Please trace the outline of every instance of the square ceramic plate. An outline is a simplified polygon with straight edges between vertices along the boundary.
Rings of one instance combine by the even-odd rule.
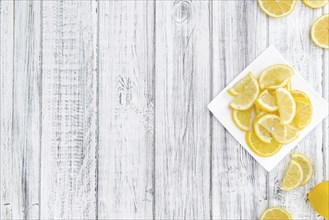
[[[245,132],[241,131],[234,123],[231,116],[231,111],[229,104],[234,98],[226,92],[230,88],[250,71],[254,73],[258,77],[263,70],[268,67],[275,64],[289,64],[279,52],[272,46],[265,51],[253,62],[246,68],[218,95],[211,102],[208,106],[209,109],[220,122],[247,151],[268,171],[271,171],[294,147],[313,129],[328,115],[328,103],[310,87],[304,79],[303,80],[297,71],[291,79],[292,85],[292,89],[304,91],[310,98],[314,107],[313,110],[313,117],[311,122],[305,129],[301,131],[299,137],[292,143],[284,145],[278,153],[270,157],[261,157],[252,152],[245,141]]]

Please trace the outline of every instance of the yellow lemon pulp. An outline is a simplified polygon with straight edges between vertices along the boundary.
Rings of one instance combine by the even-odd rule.
[[[293,97],[288,90],[287,90],[283,88],[278,88],[276,91],[276,97],[279,110],[280,118],[280,119],[283,124],[287,124],[291,123],[295,116],[296,112],[296,105]]]
[[[328,0],[303,0],[303,3],[307,6],[311,8],[321,8],[328,4]]]
[[[290,155],[291,159],[295,160],[297,162],[301,165],[303,172],[303,179],[300,185],[304,185],[308,183],[311,179],[313,174],[313,169],[312,162],[306,155],[299,153],[294,153]]]
[[[231,88],[227,90],[229,94],[233,95],[231,96],[236,96],[243,91],[244,87],[251,79],[255,78],[254,74],[251,72],[249,72],[246,76],[239,81]]]
[[[296,113],[294,118],[292,122],[292,125],[299,129],[303,129],[304,128],[311,122],[313,114],[313,107],[311,102],[304,98],[295,98],[296,108]]]
[[[277,64],[269,67],[263,71],[259,79],[260,88],[263,89],[275,89],[286,86],[290,81],[290,78],[294,75],[294,71],[289,65],[283,64]]]
[[[256,102],[260,108],[264,111],[270,112],[274,112],[274,111],[278,110],[278,108],[277,104],[276,97],[269,93],[268,90],[264,90],[259,96]]]
[[[237,110],[246,110],[252,107],[254,103],[258,96],[259,92],[259,87],[258,83],[256,79],[251,79],[244,87],[242,92],[237,96],[235,98],[230,104],[230,107]]]
[[[241,130],[245,131],[249,131],[250,129],[251,122],[252,116],[253,108],[250,108],[250,109],[242,111],[241,111],[234,109],[232,111],[232,117],[234,122]]]
[[[260,140],[254,132],[250,132],[249,130],[246,134],[246,141],[251,150],[258,155],[265,157],[271,156],[278,152],[281,149],[282,145],[274,140],[270,143],[266,143]]]
[[[280,207],[272,207],[272,208],[265,210],[260,219],[263,220],[291,220],[293,219],[289,212],[286,210]]]
[[[296,189],[301,183],[303,179],[303,172],[302,168],[299,163],[293,160],[290,160],[290,162],[282,180],[280,188],[284,191],[290,191]]]
[[[329,13],[327,14],[325,14],[318,18],[313,24],[311,30],[311,37],[314,43],[319,47],[328,49],[329,47]]]
[[[271,114],[266,114],[258,119],[255,123],[254,127],[261,126],[271,134],[274,139],[280,143],[280,140],[287,135],[287,129],[285,125],[281,124],[280,119],[277,115]],[[257,134],[256,128],[255,131]],[[259,135],[258,133],[257,136]]]
[[[277,18],[287,16],[292,12],[296,5],[296,0],[258,0],[259,5],[262,10],[268,15],[272,17],[276,17]]]

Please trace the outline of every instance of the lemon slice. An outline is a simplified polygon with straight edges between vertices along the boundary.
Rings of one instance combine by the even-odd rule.
[[[234,122],[241,130],[245,131],[249,131],[250,129],[251,122],[252,116],[252,112],[253,108],[250,108],[250,109],[242,111],[241,111],[234,109],[232,111],[232,117]]]
[[[282,136],[281,135],[277,135],[275,138],[278,142],[284,144],[288,144],[292,142],[297,139],[299,135],[299,131],[298,129],[291,125],[286,125],[286,135]]]
[[[258,83],[256,79],[251,79],[244,87],[242,92],[237,96],[235,98],[230,104],[230,107],[237,110],[246,110],[250,108],[251,108],[258,96],[259,92],[259,87]]]
[[[259,132],[257,128],[258,127],[262,127],[271,134],[272,137],[279,142],[281,141],[278,141],[287,135],[287,128],[285,125],[281,124],[280,119],[277,115],[271,114],[266,114],[255,121],[254,128],[257,135],[259,138],[262,133],[257,133]],[[263,137],[259,139],[263,140]]]
[[[303,177],[303,170],[300,164],[294,160],[290,160],[290,162],[281,183],[281,190],[286,191],[290,191],[295,189],[302,183]]]
[[[249,130],[246,134],[246,141],[251,150],[258,155],[264,157],[268,157],[273,155],[279,151],[281,149],[282,145],[274,140],[270,143],[266,143],[260,140],[254,132],[249,132]]]
[[[302,168],[303,172],[303,179],[300,185],[304,185],[308,183],[311,179],[313,174],[313,169],[312,162],[306,155],[299,153],[294,153],[290,155],[291,159],[292,159],[299,163]]]
[[[258,0],[259,5],[262,10],[268,15],[272,17],[278,18],[282,17],[287,16],[292,12],[296,5],[297,0]]]
[[[280,119],[283,124],[287,124],[291,123],[295,116],[296,112],[296,104],[293,97],[289,91],[283,88],[278,88],[276,91],[276,97],[279,110],[280,118]]]
[[[259,79],[259,82],[261,89],[267,88],[268,89],[276,89],[281,87],[285,87],[290,81],[290,79],[294,74],[294,70],[289,66],[285,64],[277,64],[269,67],[263,71]]]
[[[265,210],[260,219],[263,220],[293,220],[293,219],[290,213],[286,210],[280,207],[273,207],[266,210]]]
[[[268,143],[268,144],[272,142],[272,136],[270,132],[266,130],[263,126],[258,123],[257,122],[258,119],[262,117],[263,116],[258,116],[260,117],[256,117],[255,122],[253,124],[254,131],[257,136],[262,142],[267,143]]]
[[[317,9],[315,8],[321,8],[328,4],[328,0],[303,0],[303,3],[307,6],[311,8]]]
[[[255,78],[254,74],[251,72],[250,71],[247,75],[238,82],[231,88],[227,90],[230,95],[235,96],[236,96],[243,91],[244,87],[251,79]]]
[[[329,47],[329,13],[328,13],[321,16],[317,19],[315,21],[312,26],[311,31],[311,37],[314,43],[319,47],[328,49]]]
[[[291,95],[295,98],[293,99],[297,98],[301,98],[306,99],[304,100],[311,103],[310,98],[303,92],[299,90],[292,90],[291,93]]]
[[[313,107],[311,102],[304,98],[298,97],[296,99],[295,97],[296,109],[296,113],[294,118],[292,122],[293,125],[299,129],[303,129],[311,122],[313,113]]]
[[[272,95],[267,91],[269,90],[264,90],[259,96],[257,100],[256,101],[257,105],[263,110],[267,112],[274,112],[274,111],[278,110],[278,108],[277,104],[276,97]]]

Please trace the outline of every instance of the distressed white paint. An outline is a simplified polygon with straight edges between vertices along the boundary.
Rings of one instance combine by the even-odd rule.
[[[153,23],[154,3],[147,1],[100,1],[99,8],[100,15],[99,26],[99,134],[99,168],[98,213],[100,219],[116,219],[120,218],[137,219],[151,219],[153,215],[153,173],[154,163],[153,159],[154,143],[153,137],[154,133],[153,125],[154,121],[154,102],[153,91],[154,67],[153,38],[154,32]]]
[[[97,1],[47,1],[43,3],[42,14],[42,26],[43,30],[42,39],[42,119],[41,180],[40,184],[41,190],[40,200],[41,201],[40,219],[92,219],[96,217],[96,202],[97,190],[96,185],[97,128],[97,75],[96,71],[97,55],[97,13],[96,9]]]
[[[156,45],[155,88],[155,191],[155,219],[207,219],[211,218],[210,169],[211,162],[210,153],[211,148],[210,139],[210,114],[206,107],[211,98],[211,62],[210,19],[211,1],[179,1],[174,3],[169,1],[158,1],[156,5]]]
[[[0,1],[0,10],[0,215],[0,219],[153,219],[210,219],[256,219],[266,207],[277,205],[287,208],[296,219],[320,219],[305,200],[306,193],[317,183],[329,178],[328,144],[328,119],[314,130],[294,151],[306,154],[312,158],[316,172],[309,184],[289,193],[281,192],[278,187],[289,158],[284,161],[272,173],[267,173],[254,161],[207,111],[206,106],[214,96],[260,53],[270,45],[277,47],[311,85],[328,100],[329,52],[316,47],[309,38],[309,28],[316,17],[328,11],[329,6],[318,10],[309,9],[299,2],[294,12],[288,18],[276,19],[268,18],[259,8],[256,1],[143,1]]]

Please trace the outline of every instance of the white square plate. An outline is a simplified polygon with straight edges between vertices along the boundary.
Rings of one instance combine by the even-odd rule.
[[[261,157],[252,152],[245,141],[245,132],[241,131],[234,123],[231,116],[231,111],[229,104],[234,98],[226,92],[230,88],[250,71],[254,73],[257,77],[266,68],[275,64],[289,64],[279,52],[272,46],[267,49],[253,62],[246,68],[218,95],[211,102],[208,106],[209,109],[220,122],[233,136],[267,171],[271,171],[296,145],[328,115],[328,103],[312,89],[300,75],[295,70],[295,75],[291,78],[292,85],[292,89],[296,90],[300,90],[306,93],[312,101],[313,107],[313,117],[311,122],[305,129],[301,131],[299,137],[292,143],[284,145],[280,151],[271,157]]]

